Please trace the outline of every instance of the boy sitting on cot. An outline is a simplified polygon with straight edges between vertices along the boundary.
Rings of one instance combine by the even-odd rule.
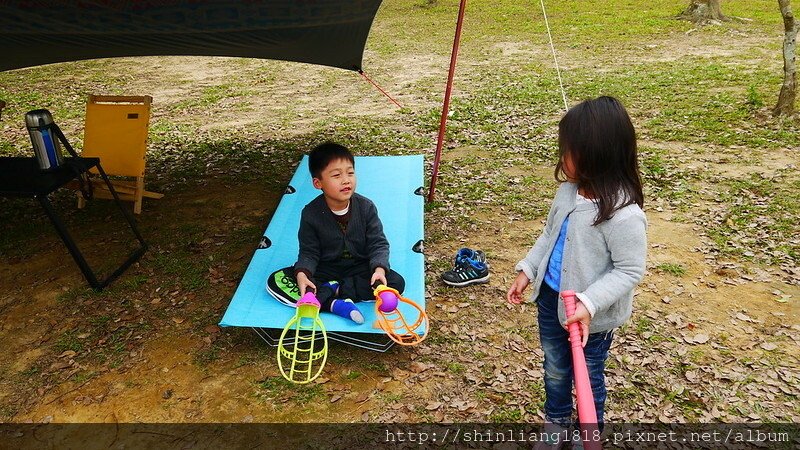
[[[375,205],[371,200],[355,192],[356,187],[355,162],[352,153],[344,146],[328,142],[318,146],[310,152],[308,162],[314,187],[323,193],[311,201],[302,210],[298,235],[299,243],[299,255],[293,269],[301,296],[310,288],[314,289],[323,311],[329,311],[360,324],[364,322],[363,316],[353,301],[373,298],[373,285],[379,283],[390,287],[402,293],[405,283],[403,277],[389,268],[389,244],[383,232],[383,227]]]

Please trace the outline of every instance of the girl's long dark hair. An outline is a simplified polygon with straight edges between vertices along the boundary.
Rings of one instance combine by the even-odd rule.
[[[642,183],[639,172],[635,129],[627,112],[621,103],[613,97],[603,96],[596,99],[583,101],[569,110],[559,122],[559,160],[555,169],[555,177],[557,181],[567,181],[563,169],[563,159],[566,154],[570,154],[575,170],[575,180],[579,188],[593,195],[598,207],[598,213],[593,226],[611,218],[616,210],[634,203],[643,208]]]

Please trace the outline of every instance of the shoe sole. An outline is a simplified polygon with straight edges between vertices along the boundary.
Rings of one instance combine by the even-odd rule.
[[[268,285],[266,290],[267,290],[269,294],[279,302],[287,306],[294,308],[296,308],[296,302],[292,302],[278,292],[276,292]]]
[[[463,287],[472,284],[487,283],[489,280],[489,275],[478,279],[468,280],[459,283],[455,282],[451,282],[443,279],[442,281],[446,284],[450,286],[459,287]]]

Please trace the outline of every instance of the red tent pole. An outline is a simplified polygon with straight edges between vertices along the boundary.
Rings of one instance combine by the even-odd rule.
[[[455,70],[463,21],[466,5],[466,0],[461,0],[460,5],[458,18],[451,57],[447,83],[439,128],[437,144],[433,166],[431,180],[428,197],[428,202],[433,202],[439,167],[444,140],[447,118],[449,110],[450,100],[454,74]]]

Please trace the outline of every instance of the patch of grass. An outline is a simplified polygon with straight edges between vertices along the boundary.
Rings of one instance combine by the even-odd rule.
[[[527,383],[526,387],[526,391],[537,394],[544,395],[544,383],[542,379],[537,379],[531,381]]]
[[[796,238],[800,231],[800,179],[787,179],[782,177],[768,178],[758,174],[751,174],[749,178],[728,180],[721,184],[721,199],[727,206],[727,212],[715,218],[707,234],[714,240],[718,250],[727,255],[733,255],[765,264],[787,263],[796,265],[800,259],[800,243]]]
[[[641,335],[646,332],[654,332],[654,327],[652,322],[649,318],[645,317],[640,317],[635,320],[635,330],[637,334]]]
[[[688,353],[689,360],[693,363],[699,365],[703,364],[706,360],[706,355],[704,351],[700,348],[691,348]]]
[[[756,86],[751,84],[747,89],[746,100],[745,102],[750,110],[758,110],[764,106],[764,102],[762,96],[757,89]]]
[[[460,337],[454,336],[450,333],[442,333],[435,330],[431,330],[429,336],[427,340],[436,345],[458,344],[463,341]]]
[[[88,321],[91,326],[97,328],[103,328],[106,324],[112,320],[112,317],[104,315],[102,316],[93,316],[88,318]]]
[[[464,373],[466,369],[463,364],[462,364],[455,362],[451,362],[447,364],[446,369],[448,371],[455,374],[459,374]]]
[[[677,277],[683,277],[686,273],[686,268],[681,265],[682,264],[676,263],[662,263],[658,265],[657,264],[656,269],[660,271]]]
[[[135,274],[131,275],[129,274],[121,280],[118,281],[118,286],[124,291],[134,291],[139,289],[148,282],[149,278],[146,274]]]
[[[151,120],[148,131],[148,142],[150,146],[158,146],[163,143],[168,143],[173,140],[193,134],[194,129],[187,124],[173,122],[163,118],[155,118]]]
[[[635,386],[618,386],[608,392],[609,397],[615,402],[618,402],[622,404],[628,403],[628,402],[637,404],[645,399],[640,388]]]
[[[357,379],[362,376],[362,373],[357,371],[351,370],[344,375],[345,380],[353,380]]]
[[[79,353],[84,349],[84,344],[85,340],[78,338],[79,333],[76,331],[67,331],[59,337],[53,347],[53,351],[58,354],[62,353],[69,350]]]
[[[128,327],[122,327],[102,337],[103,342],[92,349],[92,352],[87,355],[88,358],[99,363],[106,364],[110,367],[115,368],[121,366],[128,354],[128,346],[129,342],[126,338],[129,332]],[[96,329],[96,334],[104,333],[104,329]]]
[[[173,108],[178,110],[189,109],[189,110],[201,108],[206,109],[210,107],[215,106],[226,99],[241,97],[245,97],[251,94],[249,91],[241,86],[232,84],[222,84],[203,88],[201,92],[193,98],[182,101],[176,104]]]
[[[74,384],[79,385],[84,382],[95,377],[97,372],[86,370],[82,370],[74,375],[73,382]]]
[[[507,407],[506,406],[502,406],[497,409],[489,416],[489,420],[495,423],[508,423],[519,422],[522,418],[522,413],[519,408],[511,406]]]
[[[215,361],[219,359],[222,348],[215,344],[212,344],[196,352],[194,356],[194,363],[201,367],[206,367]]]
[[[689,199],[693,192],[689,172],[679,168],[679,164],[672,159],[666,150],[644,146],[639,149],[640,169],[645,191],[648,196],[658,197],[673,201]]]
[[[368,361],[363,364],[363,367],[368,370],[376,371],[377,372],[384,373],[388,372],[388,368],[383,361]]]
[[[276,394],[284,392],[293,388],[294,385],[280,376],[273,377],[268,377],[261,381],[256,384],[261,388],[268,392],[266,393]]]
[[[91,288],[83,286],[77,286],[61,292],[56,298],[56,301],[60,304],[71,305],[77,302],[77,301],[99,295],[98,292]]]
[[[708,408],[700,398],[696,396],[689,390],[676,391],[672,390],[664,395],[665,399],[671,402],[688,418],[695,418],[700,416]]]
[[[288,381],[281,376],[269,377],[257,383],[260,389],[265,391],[259,394],[269,397],[287,397],[296,402],[302,404],[308,403],[322,397],[324,393],[321,385],[312,383],[303,385],[297,385]]]
[[[796,145],[799,137],[784,135],[798,130],[797,124],[773,120],[763,124],[753,118],[752,107],[746,103],[747,87],[753,85],[780,85],[779,72],[756,67],[744,70],[734,65],[725,64],[721,59],[695,58],[685,58],[674,62],[658,62],[658,71],[649,63],[640,63],[610,74],[582,73],[576,87],[578,98],[592,97],[604,93],[618,96],[627,104],[636,106],[633,112],[643,136],[653,140],[676,141],[707,144],[775,147],[786,145]],[[707,86],[700,91],[697,86]]]
[[[188,290],[196,290],[207,287],[208,283],[206,276],[208,269],[208,261],[202,258],[195,258],[184,250],[167,253],[157,253],[153,258],[153,264],[156,270],[168,275],[175,277],[184,288]]]
[[[250,225],[237,228],[231,231],[227,238],[226,242],[232,246],[251,244],[254,249],[260,241],[267,224],[263,225]]]
[[[34,365],[20,372],[19,374],[22,379],[28,379],[38,375],[41,373],[41,369],[38,365]]]
[[[8,404],[0,404],[0,418],[5,422],[9,421],[12,418],[19,412],[20,407],[16,405]]]
[[[391,404],[396,403],[402,400],[403,398],[403,394],[399,393],[387,392],[382,392],[380,395],[381,397],[386,403]]]

